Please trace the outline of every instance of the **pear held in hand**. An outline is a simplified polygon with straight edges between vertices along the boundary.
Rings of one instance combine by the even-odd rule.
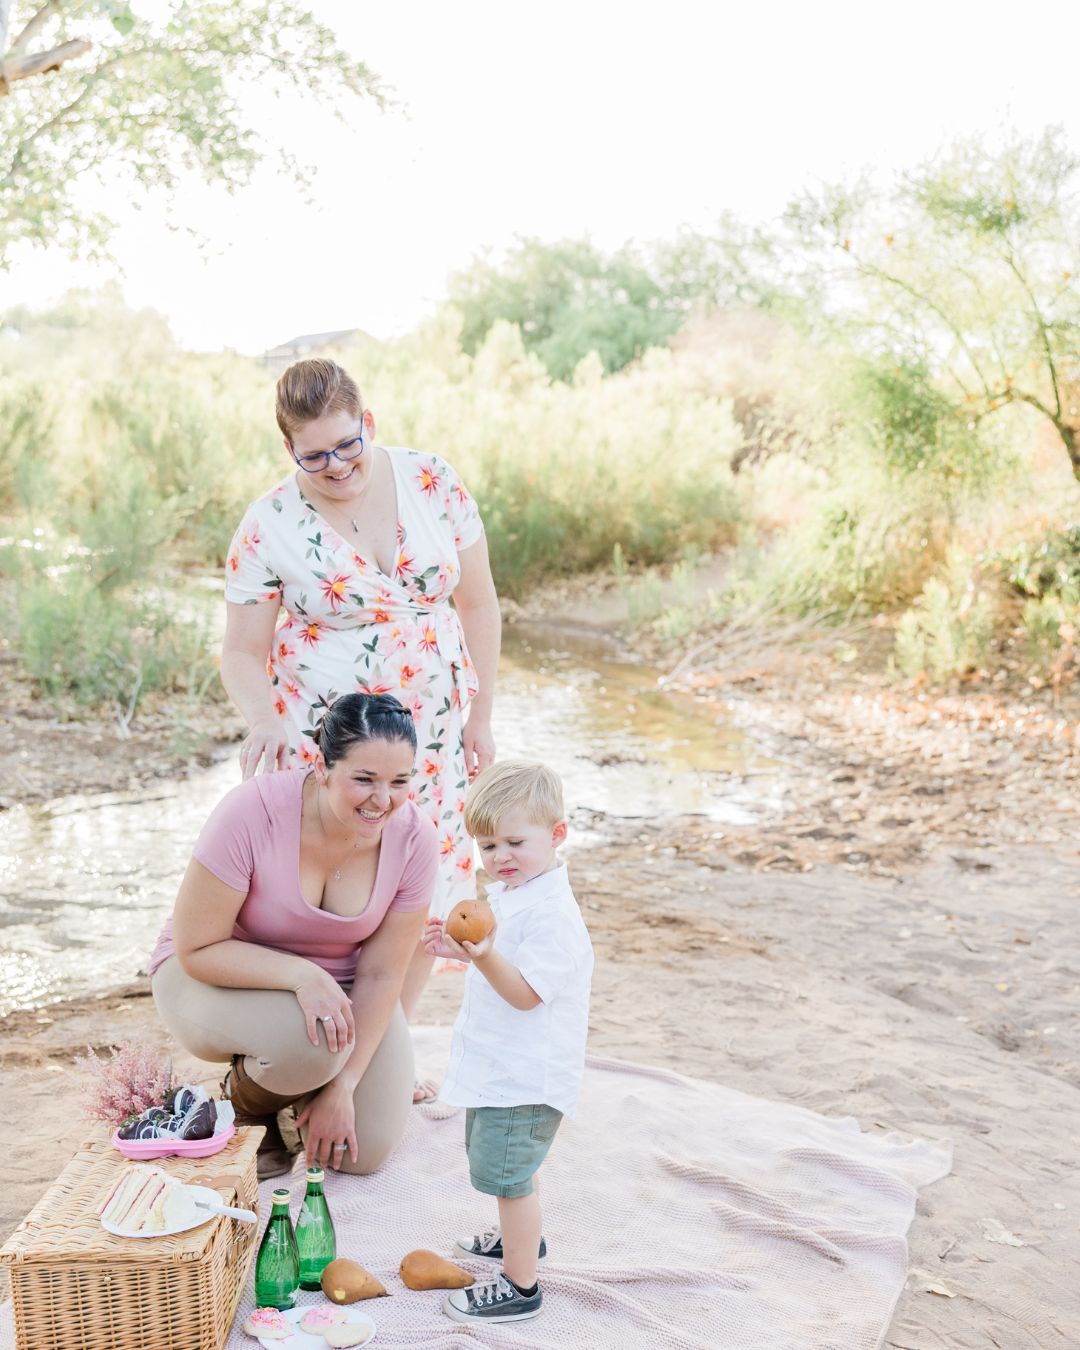
[[[450,913],[446,921],[444,930],[447,935],[459,943],[468,942],[476,944],[482,942],[490,933],[495,925],[495,916],[489,904],[483,900],[459,902]]]
[[[402,1260],[399,1273],[404,1284],[412,1290],[458,1289],[467,1287],[475,1283],[475,1277],[466,1270],[440,1257],[432,1251],[421,1249],[409,1253]]]

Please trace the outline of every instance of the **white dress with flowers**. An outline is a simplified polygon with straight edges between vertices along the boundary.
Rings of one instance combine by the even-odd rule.
[[[443,917],[456,902],[476,895],[472,845],[464,831],[463,814],[467,781],[463,745],[463,711],[479,688],[457,613],[448,601],[460,577],[458,553],[480,539],[483,527],[476,504],[453,468],[438,456],[386,446],[397,491],[397,552],[391,576],[383,573],[373,559],[365,559],[306,499],[294,472],[250,506],[230,546],[226,567],[226,600],[236,604],[278,603],[285,613],[273,641],[267,669],[297,768],[310,763],[316,751],[311,736],[332,700],[345,692],[392,693],[413,711],[418,738],[417,773],[412,796],[438,826],[441,845],[440,879],[430,912]]]

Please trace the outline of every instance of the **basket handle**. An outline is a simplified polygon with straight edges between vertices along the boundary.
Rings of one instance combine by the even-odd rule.
[[[240,1173],[233,1172],[219,1174],[208,1180],[200,1183],[212,1189],[220,1188],[231,1189],[238,1200],[242,1198],[241,1190],[243,1183]]]

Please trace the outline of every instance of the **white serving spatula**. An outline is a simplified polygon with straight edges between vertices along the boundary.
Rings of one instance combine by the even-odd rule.
[[[240,1221],[253,1224],[258,1222],[258,1217],[256,1213],[248,1209],[233,1207],[220,1203],[216,1204],[198,1199],[193,1199],[196,1207],[214,1214],[222,1215],[236,1219]]]

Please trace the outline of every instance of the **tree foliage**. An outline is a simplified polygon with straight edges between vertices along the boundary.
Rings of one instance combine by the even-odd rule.
[[[133,6],[120,0],[53,0],[14,6],[12,33],[34,26],[37,42],[57,46],[70,36],[90,39],[89,55],[66,63],[48,75],[20,82],[0,102],[0,266],[10,265],[11,248],[18,243],[59,246],[79,255],[101,252],[112,230],[108,211],[89,212],[74,190],[77,183],[96,179],[138,194],[150,189],[175,190],[184,172],[194,170],[207,181],[234,188],[245,183],[266,150],[244,111],[241,90],[245,82],[309,91],[340,113],[346,96],[385,101],[375,75],[341,48],[334,34],[304,9],[284,0],[164,0],[152,7]],[[288,165],[290,173],[303,179],[303,166]]]
[[[867,180],[803,196],[790,205],[785,222],[789,255],[799,258],[806,291],[813,291],[821,314],[850,337],[873,371],[876,394],[900,401],[891,417],[899,458],[931,460],[939,447],[952,454],[966,438],[970,453],[978,453],[980,425],[990,416],[1018,406],[1030,407],[1049,422],[1067,451],[1074,475],[1080,479],[1080,374],[1076,354],[1080,323],[1080,161],[1058,128],[1034,138],[1011,137],[993,148],[978,140],[966,141],[881,190]]]
[[[466,352],[475,353],[499,319],[518,325],[527,350],[537,355],[554,379],[568,379],[583,358],[595,350],[607,372],[619,370],[649,347],[660,345],[679,327],[678,310],[651,275],[635,249],[629,245],[607,258],[588,240],[568,240],[550,244],[526,238],[500,267],[484,258],[450,280],[450,300],[463,315],[462,342]]]

